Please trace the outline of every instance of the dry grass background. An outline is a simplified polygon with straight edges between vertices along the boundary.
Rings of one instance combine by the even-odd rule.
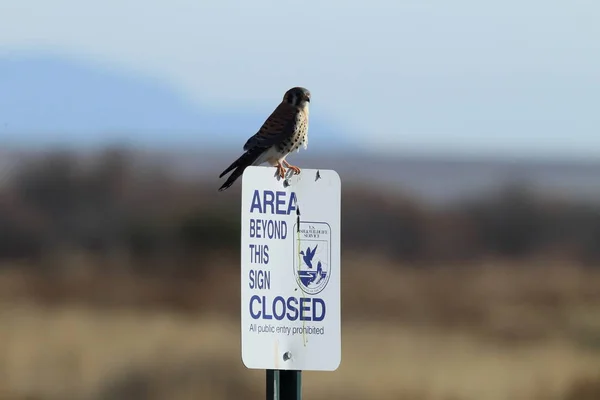
[[[415,169],[409,164],[393,164],[411,175],[403,184],[369,182],[368,187],[347,182],[343,190],[343,345],[342,364],[337,372],[304,373],[304,391],[306,399],[461,400],[600,400],[600,204],[597,198],[582,199],[569,190],[541,191],[534,171],[570,183],[598,175],[596,167],[498,165],[480,195],[465,193],[460,200],[432,206],[410,189],[409,181],[438,191],[472,187],[469,171],[479,173],[477,164],[432,163],[431,159]],[[0,186],[0,400],[119,400],[264,399],[264,371],[247,370],[240,361],[239,184],[225,198],[215,190],[214,171],[182,176],[169,160],[127,148],[113,147],[83,153],[66,149],[47,150],[35,155],[19,155]],[[435,171],[444,170],[443,183]]]
[[[600,400],[600,271],[533,259],[528,268],[491,262],[460,268],[400,268],[383,259],[346,255],[343,265],[343,343],[342,364],[336,372],[305,372],[302,382],[306,399],[505,400]],[[229,399],[255,399],[264,398],[264,371],[247,370],[240,361],[239,278],[235,268],[223,268],[223,260],[215,261],[214,273],[192,281],[160,282],[109,275],[29,276],[6,267],[0,277],[0,399],[14,400]]]

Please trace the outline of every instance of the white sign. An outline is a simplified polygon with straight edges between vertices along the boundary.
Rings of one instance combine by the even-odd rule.
[[[245,169],[242,180],[241,299],[242,360],[248,368],[263,369],[332,371],[338,368],[341,358],[340,253],[341,185],[339,175],[333,170],[303,169],[299,175],[293,175],[284,180],[275,176],[276,168],[252,166]]]

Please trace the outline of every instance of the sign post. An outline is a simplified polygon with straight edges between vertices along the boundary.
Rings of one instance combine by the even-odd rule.
[[[241,339],[242,359],[247,368],[266,370],[267,399],[288,400],[301,400],[301,370],[330,371],[337,369],[341,361],[341,270],[340,266],[341,186],[339,175],[335,171],[303,169],[300,174],[281,179],[275,176],[275,168],[250,166],[246,169],[242,177],[241,303]]]

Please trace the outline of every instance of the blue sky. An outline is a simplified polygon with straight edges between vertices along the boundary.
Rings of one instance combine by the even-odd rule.
[[[104,68],[159,81],[199,108],[248,109],[268,113],[287,88],[301,84],[313,92],[312,115],[325,115],[348,140],[377,152],[423,152],[583,157],[600,157],[600,3],[592,0],[503,1],[499,2],[468,1],[332,0],[307,1],[175,0],[169,1],[105,0],[101,2],[20,0],[0,4],[0,56],[11,57],[17,54],[52,54],[94,62]],[[248,136],[258,127],[250,126]]]

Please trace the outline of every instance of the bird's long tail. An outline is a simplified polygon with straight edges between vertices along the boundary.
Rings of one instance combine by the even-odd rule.
[[[252,165],[258,158],[262,153],[263,149],[255,149],[250,150],[243,154],[226,169],[219,175],[219,179],[230,171],[234,170],[233,172],[219,189],[219,191],[225,190],[231,186],[243,173],[246,167]]]

